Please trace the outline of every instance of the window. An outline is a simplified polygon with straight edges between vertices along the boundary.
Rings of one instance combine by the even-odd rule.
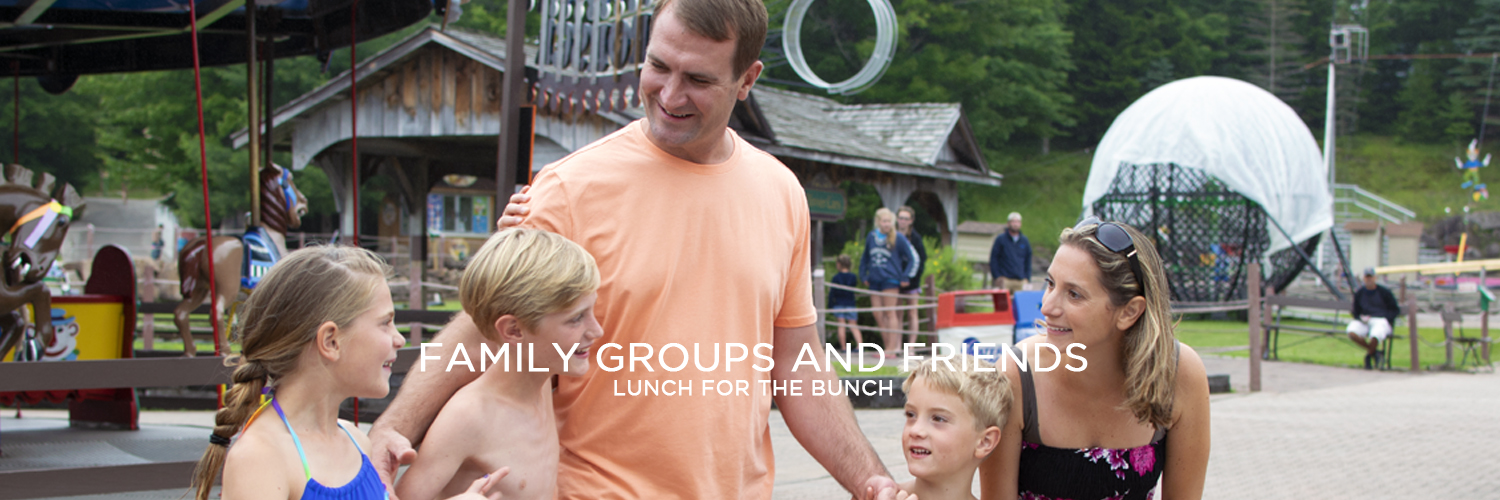
[[[488,235],[492,222],[489,196],[437,193],[431,193],[428,199],[428,232],[432,235],[449,234],[478,235]]]

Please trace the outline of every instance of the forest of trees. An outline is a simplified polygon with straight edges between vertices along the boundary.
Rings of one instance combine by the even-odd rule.
[[[1039,155],[1045,150],[1078,150],[1093,147],[1119,112],[1147,91],[1174,80],[1202,74],[1240,78],[1270,90],[1294,108],[1320,137],[1325,109],[1329,24],[1360,24],[1370,31],[1370,55],[1435,54],[1480,54],[1500,52],[1500,0],[893,0],[901,33],[895,59],[881,80],[867,91],[840,99],[850,102],[960,101],[993,167],[1003,172],[1008,159]],[[48,95],[31,81],[21,80],[20,164],[53,173],[94,194],[152,196],[169,194],[185,224],[201,225],[197,130],[191,71],[86,76],[66,95]],[[1458,143],[1477,134],[1493,66],[1491,57],[1469,58],[1377,59],[1338,66],[1339,133],[1378,134],[1418,143]],[[246,124],[244,67],[217,67],[203,72],[214,218],[245,211],[246,154],[228,149],[223,139]],[[840,80],[857,71],[873,46],[874,21],[866,0],[821,0],[813,6],[802,35],[813,67],[825,80]],[[274,104],[281,105],[348,68],[348,49],[336,52],[326,68],[310,57],[277,61]],[[768,0],[773,26],[764,58],[769,68],[762,83],[808,92],[780,54],[780,23],[790,0]],[[456,26],[503,35],[505,1],[473,0]],[[309,168],[297,180],[318,214],[332,214],[333,202],[321,173]],[[371,55],[418,28],[414,27],[358,46],[360,57]],[[12,122],[0,119],[0,137],[10,137]],[[9,99],[0,105],[0,117],[12,116]],[[381,194],[377,189],[363,192],[374,203]],[[0,147],[0,157],[9,158],[9,142]]]

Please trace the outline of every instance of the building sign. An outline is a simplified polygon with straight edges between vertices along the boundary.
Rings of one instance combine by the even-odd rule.
[[[830,189],[809,188],[805,189],[809,205],[811,220],[834,221],[842,219],[846,211],[847,205],[846,198],[842,191]]]

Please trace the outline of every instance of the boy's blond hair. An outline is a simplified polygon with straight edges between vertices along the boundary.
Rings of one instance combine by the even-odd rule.
[[[545,315],[564,309],[581,297],[596,290],[601,280],[594,258],[580,246],[558,235],[543,230],[511,228],[492,235],[474,256],[463,273],[458,287],[463,308],[487,338],[496,341],[495,321],[506,314],[515,316],[523,327],[534,328]]]
[[[952,368],[946,363],[928,359],[912,370],[902,385],[903,393],[910,393],[915,381],[919,378],[929,386],[946,393],[958,396],[975,420],[977,431],[992,426],[1003,428],[1007,420],[1012,402],[1012,396],[1009,379],[1002,373],[996,370],[993,364],[981,358],[974,358],[967,355],[959,355],[952,360]],[[975,363],[988,371],[975,370]]]

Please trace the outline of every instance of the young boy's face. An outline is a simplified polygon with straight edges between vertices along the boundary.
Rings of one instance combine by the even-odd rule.
[[[976,428],[975,419],[967,406],[960,397],[931,386],[922,377],[914,380],[905,405],[906,421],[902,435],[902,443],[909,471],[914,477],[933,480],[974,467],[996,444],[986,442],[986,431]],[[994,430],[991,440],[998,439],[998,428],[989,427]]]
[[[522,333],[533,344],[538,365],[545,365],[550,372],[576,376],[586,373],[590,366],[589,356],[593,342],[602,335],[602,329],[594,316],[594,306],[598,293],[590,293],[579,298],[562,310],[543,316],[534,329]],[[564,363],[560,351],[565,352],[577,345],[566,364],[567,370],[563,371]]]

